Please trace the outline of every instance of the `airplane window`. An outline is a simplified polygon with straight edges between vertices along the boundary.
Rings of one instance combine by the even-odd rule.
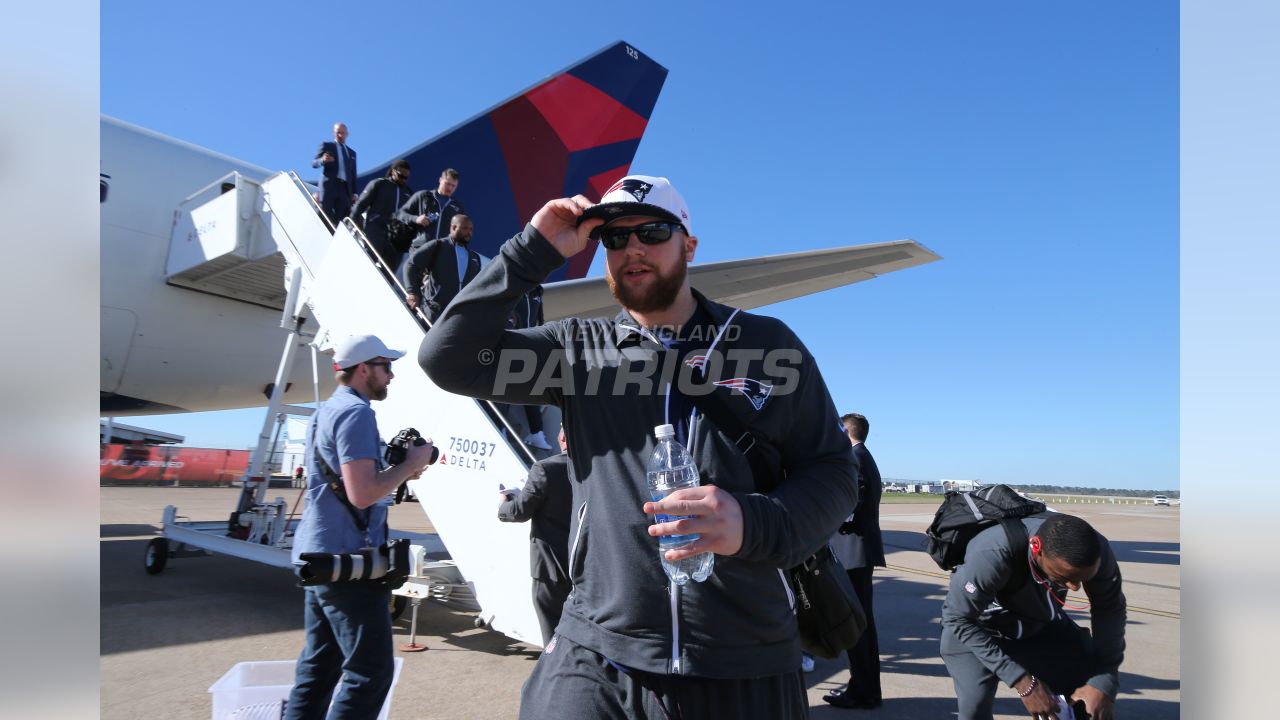
[[[100,204],[105,202],[108,195],[109,185],[107,181],[110,177],[110,175],[100,174]]]

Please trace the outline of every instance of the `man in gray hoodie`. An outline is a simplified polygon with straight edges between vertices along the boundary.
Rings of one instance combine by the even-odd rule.
[[[573,587],[556,630],[522,691],[521,718],[732,718],[783,720],[808,717],[793,599],[780,568],[791,568],[822,546],[857,504],[854,458],[817,364],[794,333],[777,319],[742,312],[711,301],[692,288],[686,271],[698,245],[684,200],[665,177],[628,176],[607,191],[597,206],[582,196],[552,200],[447,307],[420,347],[419,363],[439,387],[456,393],[506,402],[558,405],[566,426],[574,484],[568,570]],[[590,241],[605,245],[608,284],[622,309],[613,320],[569,318],[527,329],[507,329],[507,318],[521,298]],[[653,502],[646,480],[647,461],[657,445],[653,428],[670,423],[693,457],[702,482]],[[703,582],[670,583],[659,560],[658,536],[696,535],[699,539],[663,555],[671,563],[706,552],[715,553],[714,573]],[[708,394],[744,432],[717,427],[699,408]],[[777,472],[752,473],[752,463]]]
[[[966,545],[964,562],[954,570],[942,612],[941,654],[957,693],[960,720],[991,720],[998,681],[1006,684],[1016,692],[1033,718],[1056,719],[1058,694],[1083,703],[1092,719],[1113,720],[1119,667],[1123,659],[1126,607],[1118,565],[1108,542],[1082,519],[1057,512],[1004,522],[982,530]],[[1092,633],[1076,625],[1065,610],[1090,610]],[[1066,594],[1083,589],[1088,598],[1087,607],[1073,605]]]

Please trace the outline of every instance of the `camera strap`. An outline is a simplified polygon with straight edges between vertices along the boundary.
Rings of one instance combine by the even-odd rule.
[[[352,505],[347,496],[341,476],[332,469],[320,453],[318,448],[313,447],[312,451],[321,471],[322,476],[335,496],[348,511],[357,527],[363,536],[366,544],[371,546],[372,542],[369,533],[368,511],[363,514]],[[318,411],[312,415],[309,438],[316,438],[316,433],[319,413]]]
[[[348,499],[345,490],[345,486],[341,477],[335,473],[325,460],[317,452],[316,457],[322,473],[334,495],[348,511],[357,527],[364,536],[366,544],[373,545],[369,535],[368,512],[362,514]]]

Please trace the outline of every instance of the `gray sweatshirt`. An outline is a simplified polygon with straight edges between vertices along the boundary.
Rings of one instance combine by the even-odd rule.
[[[1019,588],[1004,588],[1014,574],[1013,563],[1027,563],[1029,550],[1025,547],[1011,548],[1008,535],[999,524],[983,530],[966,546],[965,561],[955,569],[943,607],[941,623],[945,632],[950,630],[989,670],[1010,687],[1028,671],[1007,655],[994,640],[995,635],[1013,639],[1032,636],[1063,613],[1062,605],[1028,574]],[[1126,601],[1121,588],[1121,574],[1108,541],[1099,535],[1102,547],[1100,567],[1094,579],[1082,585],[1090,601],[1092,634],[1100,670],[1087,682],[1114,699],[1118,688],[1118,669],[1123,659],[1125,644]],[[1042,516],[1022,520],[1029,537],[1035,534],[1044,520]],[[1058,597],[1065,598],[1065,590]]]
[[[669,421],[662,373],[664,344],[623,311],[613,320],[571,318],[528,329],[507,330],[506,319],[518,301],[564,262],[562,255],[529,225],[453,300],[421,344],[419,363],[438,386],[455,393],[510,402],[552,404],[562,408],[574,478],[569,565],[573,586],[557,632],[621,665],[645,671],[717,678],[753,678],[796,672],[801,657],[790,591],[778,569],[792,567],[823,545],[856,506],[857,490],[852,451],[815,360],[787,327],[777,319],[733,311],[694,292],[702,312],[734,339],[721,347],[759,352],[733,367],[726,385],[715,386],[756,438],[780,450],[784,475],[770,492],[758,493],[747,460],[729,437],[700,416],[691,422],[691,451],[703,482],[733,493],[743,513],[743,544],[736,555],[716,557],[714,573],[706,582],[670,587],[659,562],[657,539],[648,535],[646,464],[655,447],[654,426]],[[674,364],[679,367],[716,354],[694,346]],[[767,354],[780,350],[788,360]]]

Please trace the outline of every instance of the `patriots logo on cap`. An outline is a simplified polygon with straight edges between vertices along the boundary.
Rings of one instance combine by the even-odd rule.
[[[645,198],[652,188],[652,184],[633,178],[625,178],[606,191],[606,196],[618,190],[621,190],[633,196],[637,202],[643,202]]]
[[[772,392],[774,386],[749,378],[734,378],[728,380],[718,381],[713,384],[717,386],[729,388],[738,391],[746,397],[757,411],[761,410],[765,402]]]

